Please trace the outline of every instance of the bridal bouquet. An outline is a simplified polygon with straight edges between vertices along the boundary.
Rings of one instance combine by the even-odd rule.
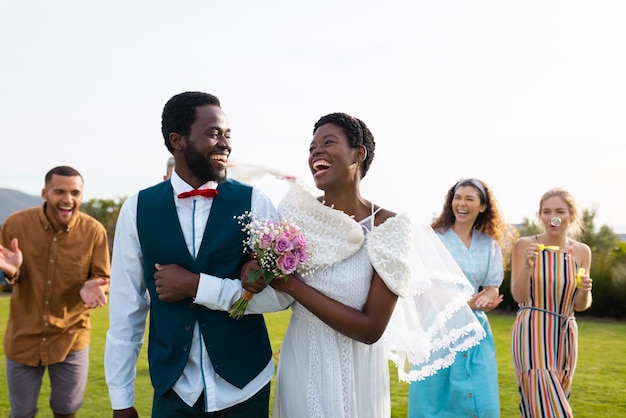
[[[271,221],[255,219],[249,211],[235,218],[243,226],[241,230],[247,232],[247,238],[244,242],[244,252],[252,252],[253,257],[257,259],[260,269],[249,272],[244,279],[248,283],[252,283],[262,277],[267,284],[276,277],[287,281],[289,275],[293,273],[305,274],[312,270],[307,263],[310,257],[307,239],[296,225],[286,220],[276,221]],[[230,307],[229,312],[231,317],[237,319],[242,317],[253,294],[244,289],[242,296]]]

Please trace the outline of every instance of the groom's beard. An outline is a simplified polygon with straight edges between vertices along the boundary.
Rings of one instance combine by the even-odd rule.
[[[190,170],[193,174],[204,182],[213,181],[220,183],[224,181],[226,177],[226,170],[221,173],[216,172],[211,164],[210,157],[204,155],[199,152],[188,142],[184,152],[185,161]]]

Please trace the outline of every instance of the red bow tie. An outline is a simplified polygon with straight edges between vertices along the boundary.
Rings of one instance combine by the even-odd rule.
[[[218,191],[215,189],[194,189],[194,190],[187,192],[180,193],[178,196],[179,199],[195,196],[214,197],[218,195]]]

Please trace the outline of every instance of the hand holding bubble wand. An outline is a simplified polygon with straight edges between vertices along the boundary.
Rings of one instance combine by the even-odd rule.
[[[579,268],[577,273],[575,277],[576,279],[576,285],[579,289],[582,282],[581,276],[584,276],[586,272],[586,269],[581,267],[582,268]]]
[[[559,246],[550,245],[538,244],[537,245],[538,251],[548,250],[555,251],[559,251]]]
[[[576,281],[576,285],[579,289],[582,282],[581,276],[584,276],[586,272],[586,269],[581,267],[575,276]],[[558,251],[559,247],[557,246],[546,246],[542,244],[538,244],[538,248],[540,251],[544,249]],[[561,225],[562,221],[559,217],[553,217],[550,222],[551,226],[557,227]]]

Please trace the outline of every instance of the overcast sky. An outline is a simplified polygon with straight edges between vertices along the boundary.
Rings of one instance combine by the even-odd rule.
[[[377,141],[376,157],[363,185],[363,196],[391,209],[410,211],[426,223],[439,212],[447,189],[460,178],[473,176],[484,180],[494,191],[507,220],[514,224],[535,216],[541,194],[554,185],[571,190],[582,209],[598,208],[597,225],[606,223],[617,232],[626,232],[625,120],[626,110],[626,1],[497,0],[413,1],[237,1],[183,0],[177,1],[56,1],[0,0],[0,115],[2,168],[0,186],[39,195],[46,171],[56,165],[74,165],[85,177],[85,199],[125,197],[162,179],[168,155],[160,133],[160,115],[164,104],[172,95],[191,89],[217,94],[232,126],[233,160],[270,167],[311,181],[305,163],[314,122],[322,115],[340,110],[360,118],[370,127]],[[275,197],[277,189],[266,178],[261,184]]]

